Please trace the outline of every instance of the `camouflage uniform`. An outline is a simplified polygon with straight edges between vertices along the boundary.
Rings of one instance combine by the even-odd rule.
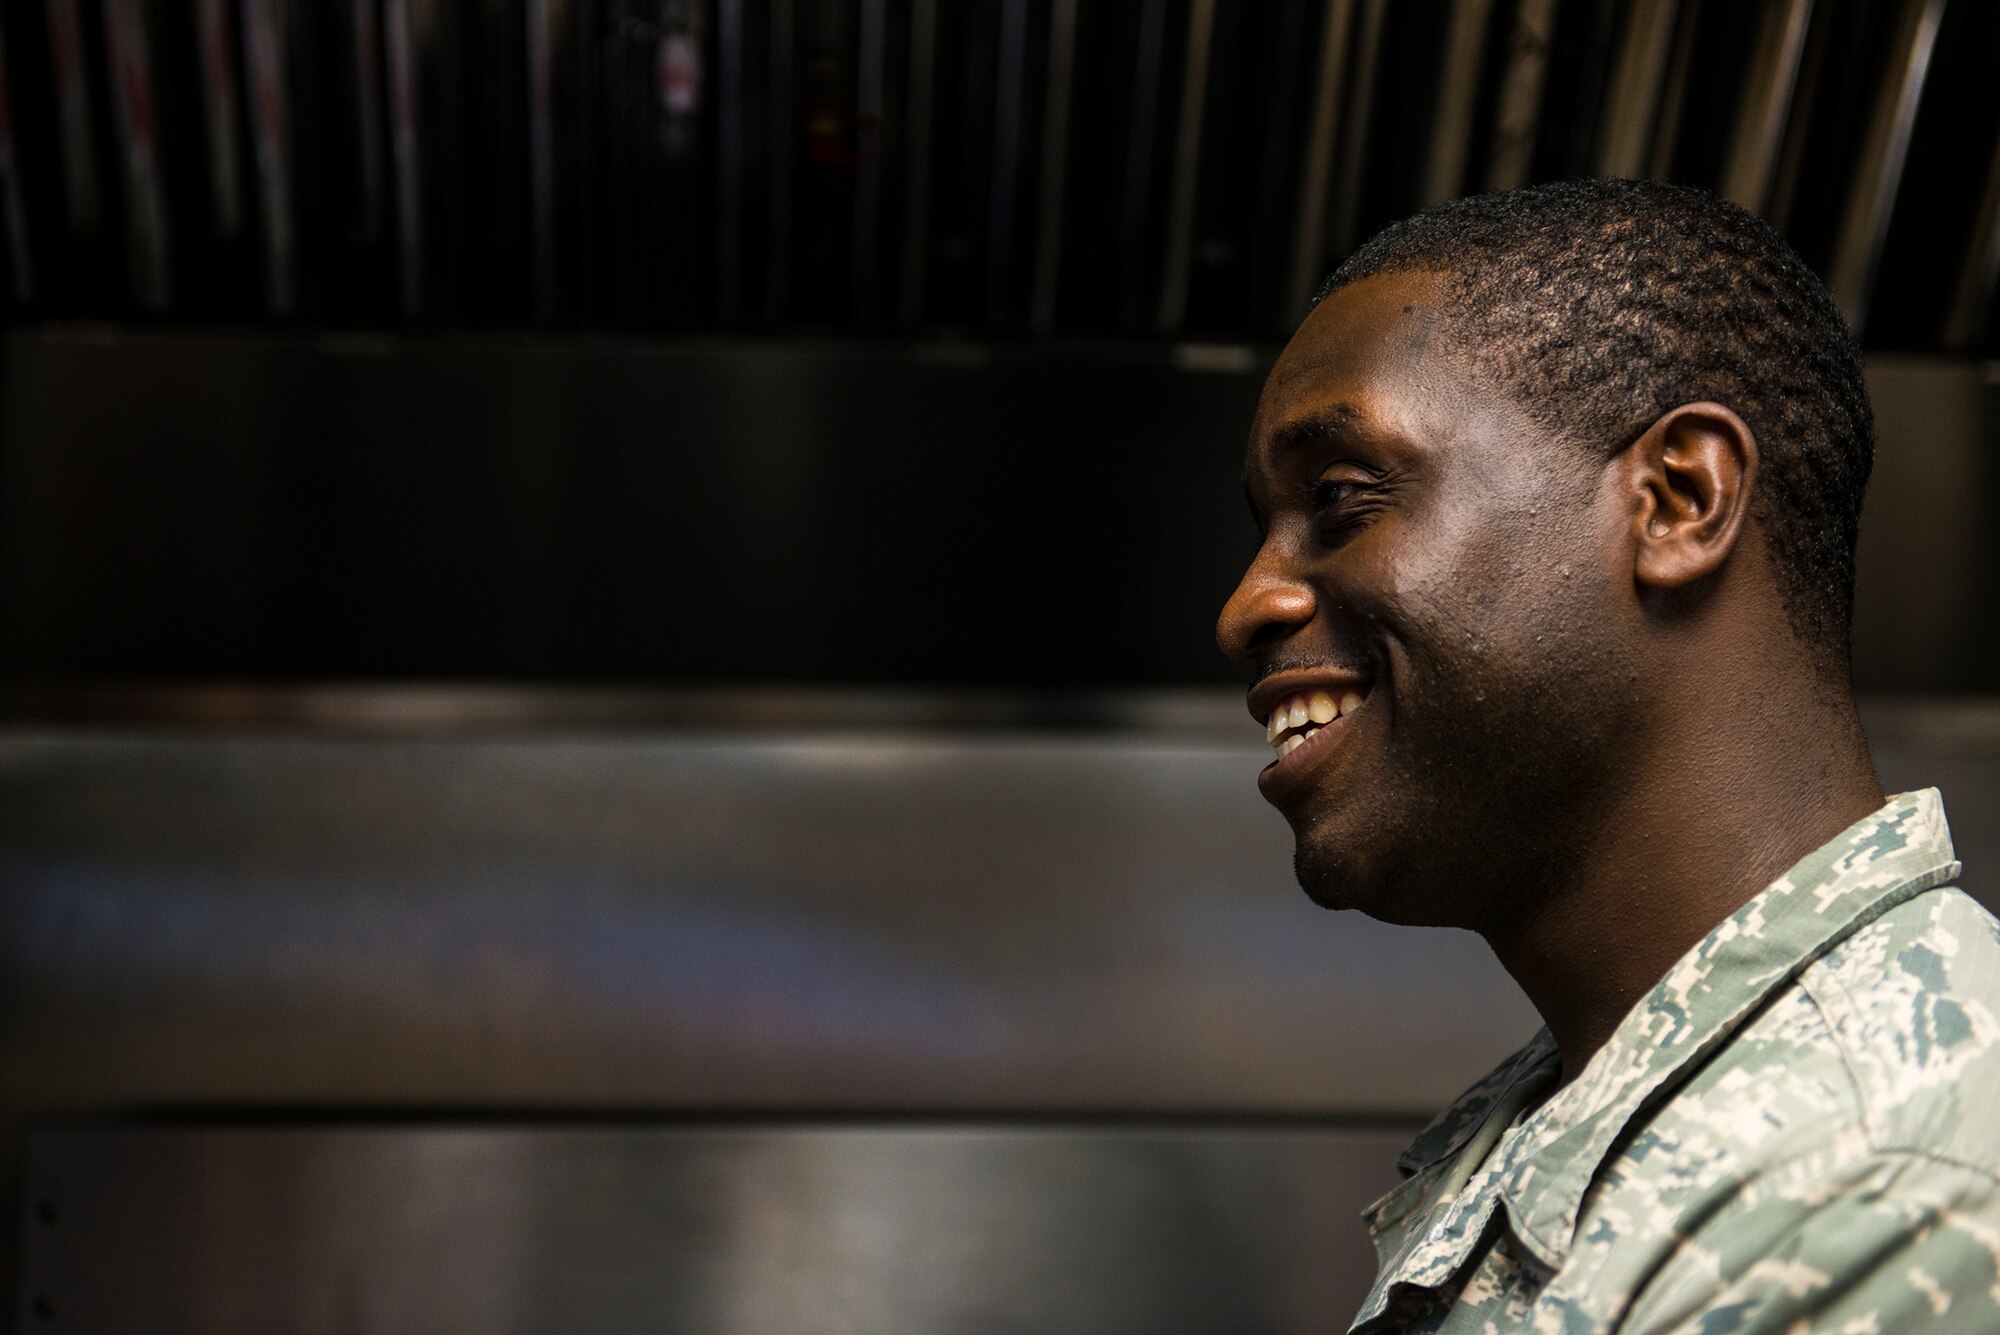
[[[1909,1331],[2000,1332],[2000,923],[1949,883],[1959,874],[1937,790],[1901,795],[1814,853],[1735,913],[1673,967],[1569,1086],[1553,1093],[1560,1057],[1545,1030],[1428,1127],[1398,1163],[1409,1178],[1366,1212],[1382,1268],[1355,1331],[1486,1332],[1880,1335]]]

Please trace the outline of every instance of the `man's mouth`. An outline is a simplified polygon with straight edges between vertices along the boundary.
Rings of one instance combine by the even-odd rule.
[[[1356,689],[1337,693],[1323,689],[1297,691],[1280,700],[1272,709],[1266,721],[1267,740],[1282,759],[1317,735],[1322,729],[1359,709],[1365,703],[1365,695]]]

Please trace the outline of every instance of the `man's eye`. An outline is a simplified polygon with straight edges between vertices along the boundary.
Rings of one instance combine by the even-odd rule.
[[[1322,479],[1315,484],[1313,490],[1313,506],[1315,511],[1323,513],[1336,507],[1346,500],[1356,489],[1355,483]]]

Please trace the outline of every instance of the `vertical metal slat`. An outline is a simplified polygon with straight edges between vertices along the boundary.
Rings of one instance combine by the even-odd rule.
[[[1623,31],[1612,77],[1606,90],[1602,127],[1599,134],[1596,158],[1596,174],[1607,177],[1635,177],[1645,170],[1654,137],[1663,81],[1669,68],[1678,4],[1677,0],[1638,0],[1625,10]]]
[[[1487,188],[1493,190],[1513,189],[1528,183],[1539,129],[1541,103],[1553,38],[1556,0],[1519,0],[1508,40],[1506,62],[1501,81],[1487,169]]]
[[[859,324],[869,325],[875,322],[879,288],[877,269],[880,247],[882,180],[882,133],[886,108],[887,0],[861,0],[857,46],[856,107],[860,120],[856,131],[873,140],[872,153],[866,141],[858,145],[855,177],[851,284],[855,317]]]
[[[1462,192],[1471,140],[1484,44],[1493,0],[1453,0],[1441,73],[1437,106],[1420,203],[1430,205],[1454,199]]]
[[[1145,238],[1153,215],[1152,189],[1159,102],[1163,77],[1166,13],[1166,0],[1144,0],[1138,35],[1120,221],[1124,246],[1121,262],[1119,304],[1121,322],[1131,326],[1144,324],[1158,309],[1147,310],[1145,291],[1148,287]]]
[[[1720,194],[1752,212],[1763,213],[1770,201],[1780,150],[1797,89],[1801,63],[1812,15],[1812,0],[1783,0],[1766,11],[1749,78],[1721,176]]]
[[[1345,102],[1345,85],[1356,0],[1327,0],[1312,114],[1305,145],[1298,216],[1287,288],[1291,313],[1302,314],[1321,280],[1328,251],[1325,222],[1334,145],[1338,133],[1340,108]]]
[[[910,61],[906,116],[908,125],[903,232],[900,319],[904,326],[914,326],[922,317],[928,255],[931,137],[937,52],[937,0],[913,0],[911,14]]]
[[[1067,151],[1073,91],[1078,0],[1054,0],[1051,22],[1045,110],[1042,131],[1041,170],[1038,204],[1039,216],[1034,259],[1034,273],[1029,323],[1034,332],[1049,333],[1054,327],[1061,261],[1062,225],[1067,167]]]
[[[107,65],[109,69],[116,130],[123,163],[127,264],[133,296],[139,305],[154,312],[164,311],[171,299],[169,241],[158,138],[157,100],[146,16],[137,0],[107,0],[104,12]]]
[[[279,0],[243,0],[242,22],[248,69],[263,232],[267,303],[273,314],[290,315],[295,305],[295,249],[289,118],[289,82],[284,60],[287,40]]]
[[[1972,230],[1942,332],[1942,341],[1948,349],[1961,352],[1973,351],[1993,307],[1996,291],[2000,289],[2000,140],[1996,142],[1988,168],[1980,208]]]
[[[1209,62],[1212,48],[1216,0],[1195,0],[1190,17],[1182,95],[1175,142],[1173,175],[1170,188],[1164,272],[1158,322],[1162,331],[1176,332],[1184,325],[1191,277],[1194,221]]]
[[[400,264],[399,283],[401,303],[406,314],[420,314],[425,292],[423,233],[425,221],[419,116],[418,55],[419,35],[415,29],[421,17],[415,10],[427,0],[386,0],[385,29],[391,99],[391,146],[397,185],[398,252]]]
[[[1660,93],[1646,171],[1649,176],[1663,178],[1671,176],[1678,147],[1680,130],[1693,73],[1696,41],[1700,25],[1701,7],[1699,2],[1680,6],[1675,38]]]
[[[553,121],[553,48],[551,25],[556,20],[552,10],[562,0],[527,0],[527,48],[529,104],[529,156],[536,315],[544,321],[552,320],[556,314],[557,290],[555,195],[555,135]]]
[[[765,302],[767,319],[774,325],[783,324],[788,308],[790,267],[792,159],[796,144],[797,128],[792,97],[796,71],[793,58],[793,0],[770,0],[770,47],[771,117],[768,149],[767,218],[766,245],[767,249]]]
[[[14,128],[16,123],[13,93],[7,78],[7,54],[4,28],[0,28],[0,209],[0,225],[5,229],[8,266],[15,303],[23,305],[32,303],[35,296],[34,274],[29,246],[18,154]]]
[[[717,217],[716,251],[718,316],[725,326],[734,327],[743,322],[743,259],[742,234],[745,223],[744,195],[749,158],[746,140],[746,0],[719,0],[717,15],[718,99],[716,105],[717,141]]]
[[[227,0],[199,0],[196,12],[203,91],[203,105],[214,229],[220,236],[234,239],[242,229],[242,168],[238,148],[237,83],[234,34],[231,30]]]
[[[1857,175],[1833,251],[1828,285],[1843,314],[1858,332],[1865,320],[1883,244],[1903,172],[1924,84],[1930,68],[1946,0],[1908,0],[1862,149]]]
[[[1005,0],[1002,8],[995,88],[994,152],[986,224],[986,306],[989,323],[1006,324],[1015,304],[1012,298],[1015,243],[1024,133],[1027,55],[1028,0]]]
[[[354,85],[356,141],[361,192],[359,217],[363,236],[372,241],[379,239],[384,229],[387,193],[382,122],[382,73],[380,65],[380,18],[377,0],[348,0],[351,10],[350,32],[354,50]]]
[[[1336,189],[1331,237],[1334,253],[1343,256],[1357,244],[1363,179],[1371,132],[1376,70],[1380,60],[1389,0],[1363,0],[1339,160],[1339,183]]]

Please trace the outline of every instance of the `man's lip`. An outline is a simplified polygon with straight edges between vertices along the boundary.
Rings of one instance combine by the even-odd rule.
[[[1337,699],[1346,691],[1354,691],[1366,696],[1369,692],[1369,678],[1362,674],[1329,668],[1290,669],[1272,674],[1258,681],[1250,690],[1247,697],[1249,712],[1260,725],[1264,724],[1278,703],[1295,694],[1316,689],[1325,690]]]
[[[1281,807],[1289,806],[1292,799],[1313,781],[1313,777],[1345,749],[1351,716],[1343,715],[1333,723],[1322,727],[1288,755],[1281,755],[1265,766],[1257,776],[1258,787],[1266,800]]]

